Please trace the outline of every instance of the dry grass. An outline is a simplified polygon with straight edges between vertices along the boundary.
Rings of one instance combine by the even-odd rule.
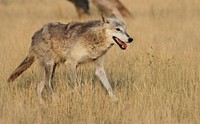
[[[200,4],[199,0],[167,0],[163,1],[157,0],[123,0],[124,2],[134,15],[134,19],[127,19],[126,21],[130,34],[135,37],[135,42],[129,45],[127,51],[122,51],[116,46],[109,52],[105,63],[107,74],[116,94],[121,100],[117,103],[112,103],[99,81],[93,76],[94,68],[92,65],[88,65],[87,69],[82,66],[79,70],[79,81],[80,85],[71,86],[70,82],[66,80],[65,67],[61,65],[56,72],[55,83],[56,93],[60,96],[57,105],[53,105],[47,90],[43,93],[46,100],[46,107],[39,106],[36,94],[36,85],[40,80],[40,73],[36,63],[12,84],[7,84],[6,80],[9,75],[24,58],[26,55],[31,42],[31,35],[45,23],[55,21],[67,22],[71,20],[77,20],[75,10],[72,5],[63,0],[56,1],[50,0],[0,0],[0,56],[1,60],[0,65],[0,124],[22,123],[26,124],[33,123],[55,124],[56,123],[77,123],[124,124],[200,124],[200,53]],[[94,18],[99,17],[95,14]],[[96,12],[95,8],[92,9]]]

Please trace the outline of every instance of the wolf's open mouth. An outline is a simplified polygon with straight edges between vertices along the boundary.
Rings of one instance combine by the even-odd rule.
[[[118,38],[114,36],[113,37],[114,41],[118,44],[121,49],[125,50],[127,46],[125,43]]]

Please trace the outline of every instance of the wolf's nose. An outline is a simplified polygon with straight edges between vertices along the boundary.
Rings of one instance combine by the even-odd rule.
[[[129,38],[128,41],[130,44],[133,40],[133,38]]]

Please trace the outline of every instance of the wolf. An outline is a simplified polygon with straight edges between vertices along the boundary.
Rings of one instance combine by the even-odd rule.
[[[109,17],[102,16],[102,19],[85,22],[72,22],[65,24],[59,22],[49,23],[43,26],[40,30],[36,31],[32,37],[32,42],[28,54],[21,64],[15,69],[8,79],[8,82],[12,82],[27,69],[32,65],[35,60],[39,60],[39,62],[44,72],[44,78],[37,86],[37,95],[39,96],[40,102],[44,102],[42,98],[42,93],[44,86],[49,87],[52,97],[56,96],[54,90],[52,82],[54,74],[56,67],[59,63],[64,63],[70,71],[72,75],[76,75],[76,68],[79,64],[87,62],[93,62],[96,67],[95,73],[107,91],[110,97],[116,102],[117,98],[114,94],[111,87],[106,75],[103,64],[105,56],[108,50],[115,44],[119,46],[124,51],[127,47],[127,43],[133,42],[133,38],[129,36],[126,30],[126,25],[121,21],[114,15],[109,16]]]

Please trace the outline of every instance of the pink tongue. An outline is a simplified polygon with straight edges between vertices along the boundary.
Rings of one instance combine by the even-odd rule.
[[[127,46],[125,43],[119,40],[118,40],[120,44],[123,48],[126,48]]]

